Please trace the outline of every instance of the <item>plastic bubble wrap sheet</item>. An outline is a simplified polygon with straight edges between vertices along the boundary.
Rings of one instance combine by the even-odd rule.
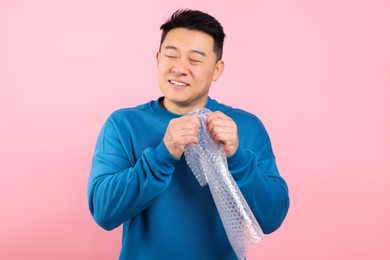
[[[224,227],[230,243],[238,258],[243,260],[251,247],[259,242],[264,236],[264,235],[251,210],[228,169],[226,157],[223,148],[222,144],[218,144],[212,140],[206,126],[206,121],[207,115],[212,112],[206,108],[201,108],[190,113],[198,118],[201,126],[198,134],[199,140],[199,144],[190,144],[185,147],[184,155],[187,163],[202,187],[208,185]]]

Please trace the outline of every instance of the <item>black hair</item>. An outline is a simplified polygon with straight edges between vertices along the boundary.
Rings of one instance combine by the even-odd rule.
[[[162,35],[161,37],[160,48],[168,32],[173,29],[178,28],[183,28],[193,30],[198,30],[203,32],[209,35],[213,38],[214,42],[214,51],[216,54],[218,61],[222,58],[224,38],[225,38],[225,34],[222,26],[215,18],[208,14],[197,10],[183,9],[179,9],[172,14],[172,16],[165,23],[161,25]]]

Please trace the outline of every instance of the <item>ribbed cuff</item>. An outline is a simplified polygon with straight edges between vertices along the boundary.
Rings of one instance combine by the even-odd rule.
[[[227,158],[228,166],[230,170],[234,170],[234,169],[242,167],[243,163],[245,165],[244,161],[246,158],[245,154],[245,150],[240,148],[238,148],[234,154],[232,156],[228,157]]]
[[[176,158],[171,155],[167,149],[162,140],[159,145],[155,148],[156,156],[156,162],[160,164],[160,165],[169,166],[173,165],[176,162],[180,160],[180,158]]]

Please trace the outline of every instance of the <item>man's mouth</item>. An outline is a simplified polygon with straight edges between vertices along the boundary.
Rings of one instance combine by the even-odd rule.
[[[184,87],[188,86],[190,85],[186,83],[173,80],[168,80],[169,82],[170,83],[177,86]]]

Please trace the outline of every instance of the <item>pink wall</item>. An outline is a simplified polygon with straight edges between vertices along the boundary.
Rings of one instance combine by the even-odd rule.
[[[214,85],[211,95],[221,101],[253,112],[263,120],[272,139],[280,170],[290,186],[291,209],[283,226],[250,252],[248,259],[321,259],[390,259],[390,104],[390,1],[308,1],[208,1],[188,4],[177,1],[97,1],[1,0],[0,7],[0,259],[116,259],[120,246],[120,229],[106,233],[94,223],[87,209],[86,187],[91,159],[98,132],[109,113],[119,108],[137,105],[160,96],[155,78],[156,72],[155,57],[160,35],[159,26],[177,7],[188,7],[208,11],[221,21],[227,33],[225,52],[226,70],[220,81]]]

